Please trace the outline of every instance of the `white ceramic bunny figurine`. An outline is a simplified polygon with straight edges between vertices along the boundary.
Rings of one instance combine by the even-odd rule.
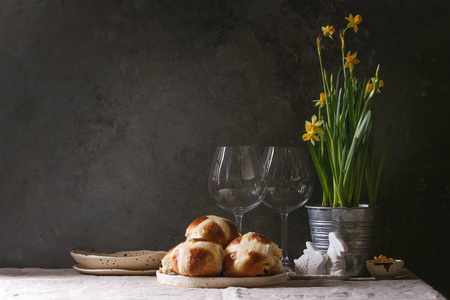
[[[303,250],[304,254],[298,259],[294,261],[296,274],[301,275],[324,275],[324,270],[325,264],[327,263],[328,259],[327,255],[322,252],[316,248],[314,244],[308,241],[306,244],[306,249]]]
[[[345,253],[349,250],[341,235],[337,232],[329,232],[329,247],[327,253],[329,259],[326,265],[326,274],[330,275],[345,276],[346,274],[346,266]]]

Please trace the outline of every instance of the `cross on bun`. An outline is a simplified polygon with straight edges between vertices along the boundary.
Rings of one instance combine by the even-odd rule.
[[[225,250],[223,265],[223,275],[229,277],[247,277],[271,275],[283,272],[282,265],[280,260],[282,253],[281,249],[267,237],[261,234],[250,232],[231,241]]]
[[[222,272],[223,250],[222,245],[203,239],[197,239],[193,238],[179,244],[168,251],[162,261],[161,273],[168,274],[176,274],[195,277],[204,276],[218,276]]]
[[[188,227],[186,231],[185,235],[187,239],[194,238],[200,238],[215,242],[221,244],[223,248],[226,248],[229,243],[234,239],[239,236],[239,233],[235,226],[227,219],[216,216],[210,215],[200,217],[193,221]]]

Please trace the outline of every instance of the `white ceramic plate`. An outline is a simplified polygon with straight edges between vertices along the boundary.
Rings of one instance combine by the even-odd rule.
[[[85,268],[85,267],[78,264],[79,265],[74,265],[73,268],[81,273],[85,274],[94,275],[155,275],[157,270],[156,269],[150,270],[138,270],[116,269],[93,269]]]
[[[233,286],[234,287],[255,287],[275,285],[287,282],[287,274],[283,273],[270,276],[252,277],[192,277],[177,275],[172,275],[162,274],[158,270],[156,274],[157,278],[157,282],[161,284],[180,287],[205,288],[224,288]]]
[[[165,251],[152,251],[148,250],[130,251],[123,251],[110,254],[102,253],[95,253],[78,250],[73,250],[70,254],[79,264],[88,269],[116,269],[139,270],[153,270],[158,269],[161,265],[161,261],[166,253]]]
[[[297,280],[347,280],[352,276],[350,275],[341,276],[333,275],[297,275],[296,273],[292,272],[288,274],[290,278],[290,279]]]

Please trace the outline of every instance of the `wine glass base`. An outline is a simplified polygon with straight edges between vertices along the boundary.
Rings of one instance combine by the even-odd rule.
[[[284,261],[283,263],[282,261],[283,270],[287,273],[291,272],[295,272],[295,266],[292,262],[288,261]]]

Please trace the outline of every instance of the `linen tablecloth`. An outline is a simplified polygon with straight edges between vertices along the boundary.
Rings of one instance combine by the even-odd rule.
[[[155,299],[410,299],[446,299],[441,294],[413,274],[405,270],[400,278],[393,280],[376,281],[372,278],[352,278],[346,281],[322,280],[290,280],[286,283],[274,286],[255,288],[229,287],[221,289],[209,288],[195,288],[173,287],[159,284],[155,276],[101,276],[81,274],[72,269],[2,268],[0,272],[0,299],[31,299],[35,300],[46,299]]]

